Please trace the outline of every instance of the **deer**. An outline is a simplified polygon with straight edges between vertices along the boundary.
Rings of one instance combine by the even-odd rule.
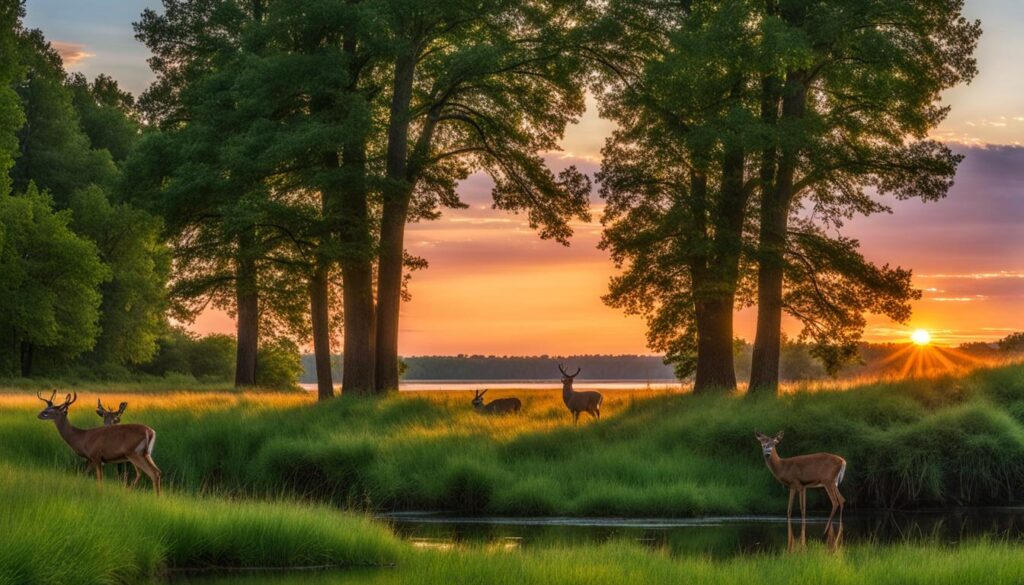
[[[562,374],[562,395],[564,403],[572,415],[574,425],[578,424],[579,417],[582,412],[586,412],[594,418],[600,421],[600,408],[604,398],[599,392],[591,391],[575,392],[572,387],[575,378],[581,371],[581,367],[573,374],[568,374],[560,364],[559,369]]]
[[[791,521],[794,496],[799,492],[802,522],[801,539],[805,543],[806,507],[806,488],[823,488],[830,499],[832,509],[824,531],[830,535],[835,514],[839,510],[840,535],[842,531],[842,517],[845,500],[839,490],[839,486],[843,480],[847,465],[846,460],[840,456],[828,453],[817,453],[786,458],[780,457],[776,448],[783,438],[784,432],[780,431],[773,438],[754,430],[755,437],[760,442],[764,459],[770,471],[776,479],[790,490],[787,512],[787,522]],[[792,544],[792,532],[790,527],[790,544]]]
[[[48,400],[37,394],[37,398],[45,403],[46,407],[38,415],[39,420],[53,420],[61,437],[75,453],[87,461],[87,471],[89,467],[95,468],[97,481],[102,486],[104,464],[128,461],[135,467],[136,475],[131,487],[137,484],[141,476],[140,470],[148,476],[153,484],[156,495],[160,494],[162,474],[151,457],[155,441],[155,431],[150,427],[139,424],[119,424],[86,429],[75,428],[68,420],[68,410],[77,400],[77,393],[67,395],[63,403],[55,405],[56,389]]]
[[[127,406],[127,402],[121,402],[117,411],[115,411],[102,405],[101,401],[98,398],[96,414],[103,419],[103,426],[112,426],[120,423],[121,417],[125,411]]]
[[[504,414],[513,413],[518,414],[522,406],[521,401],[514,397],[497,399],[485,404],[483,397],[487,390],[480,391],[475,390],[472,405],[476,411],[486,414]]]

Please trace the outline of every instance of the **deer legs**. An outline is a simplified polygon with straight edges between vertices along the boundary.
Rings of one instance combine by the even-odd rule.
[[[791,521],[792,519],[792,512],[794,497],[796,493],[796,489],[792,487],[790,489],[787,510],[787,547],[791,552],[794,542],[794,538]]]

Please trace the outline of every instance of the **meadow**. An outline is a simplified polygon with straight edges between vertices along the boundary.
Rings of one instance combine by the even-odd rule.
[[[158,431],[155,459],[165,472],[166,495],[156,498],[147,487],[127,491],[109,470],[106,483],[98,488],[49,423],[35,419],[42,405],[30,391],[7,391],[0,396],[0,583],[138,583],[190,568],[332,566],[350,569],[323,577],[325,583],[484,583],[652,583],[656,582],[777,583],[1020,582],[1024,575],[1013,541],[979,541],[952,548],[943,543],[887,546],[860,543],[833,553],[812,542],[809,552],[793,556],[761,554],[723,559],[683,555],[626,542],[579,545],[552,544],[511,551],[502,546],[460,545],[450,550],[418,550],[363,512],[401,510],[447,510],[468,514],[611,516],[690,516],[706,514],[784,513],[785,493],[764,467],[752,429],[787,432],[780,449],[784,455],[823,450],[840,453],[851,462],[843,488],[853,508],[1015,503],[1024,493],[1024,366],[982,369],[962,375],[828,389],[820,385],[778,396],[699,396],[658,391],[607,392],[603,420],[573,427],[556,392],[521,393],[525,411],[519,416],[491,417],[474,412],[465,393],[405,393],[380,399],[350,398],[317,405],[307,393],[188,391],[81,390],[71,418],[79,426],[96,426],[95,400],[130,402],[124,422],[145,422]]]
[[[348,398],[318,405],[305,393],[166,392],[162,393],[80,392],[71,419],[81,427],[100,424],[94,410],[97,395],[108,404],[129,401],[125,422],[143,422],[158,430],[155,458],[172,490],[191,494],[296,499],[325,502],[358,511],[445,510],[466,514],[611,516],[690,516],[710,514],[781,513],[786,494],[765,468],[752,430],[787,432],[778,450],[784,456],[817,451],[838,452],[850,462],[842,489],[852,508],[1006,504],[1024,500],[1024,367],[1018,365],[979,370],[963,375],[870,384],[829,391],[820,387],[779,396],[699,396],[658,391],[605,392],[604,419],[573,426],[557,392],[518,393],[524,401],[524,414],[502,418],[474,413],[466,394],[437,392],[405,393],[380,399]],[[82,466],[50,425],[34,418],[41,405],[30,392],[0,394],[0,460],[21,467],[79,473]],[[824,498],[815,493],[810,503],[817,506]]]

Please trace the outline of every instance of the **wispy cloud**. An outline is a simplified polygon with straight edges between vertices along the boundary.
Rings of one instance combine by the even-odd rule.
[[[65,66],[72,67],[83,61],[96,55],[86,50],[86,45],[61,41],[51,41],[51,44],[58,53],[63,61]]]

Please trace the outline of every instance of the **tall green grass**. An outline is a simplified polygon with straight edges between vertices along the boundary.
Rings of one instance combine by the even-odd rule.
[[[430,551],[413,555],[396,569],[387,571],[364,571],[260,580],[218,580],[215,585],[386,585],[412,583],[423,585],[587,585],[611,583],[618,585],[697,584],[732,585],[890,585],[920,584],[937,585],[1016,585],[1024,581],[1024,562],[1020,561],[1020,548],[1007,543],[976,542],[954,549],[933,545],[881,547],[861,546],[833,553],[821,548],[790,555],[761,555],[718,560],[696,557],[678,558],[625,543],[613,543],[601,546],[541,549],[511,552],[495,550]]]
[[[133,492],[115,484],[106,484],[101,491],[92,480],[69,478],[64,473],[29,471],[0,464],[0,585],[63,584],[81,585],[137,582],[154,578],[168,568],[239,567],[279,567],[313,565],[367,566],[394,563],[404,549],[387,528],[364,517],[348,515],[322,507],[269,502],[260,503],[165,495],[158,498],[151,493]]]
[[[787,432],[779,448],[783,456],[819,451],[837,452],[850,462],[842,490],[851,505],[865,507],[1002,504],[1024,500],[1024,366],[1011,366],[954,377],[872,384],[838,391],[798,392],[783,396],[698,396],[660,392],[606,392],[603,421],[573,427],[557,393],[523,391],[524,411],[520,416],[490,417],[474,413],[465,394],[423,393],[375,399],[347,398],[318,405],[301,395],[253,394],[158,394],[130,396],[126,422],[146,422],[158,431],[155,458],[171,488],[195,492],[289,495],[373,510],[444,509],[473,514],[686,516],[707,514],[780,513],[785,507],[785,491],[766,470],[752,430]],[[69,473],[82,468],[48,423],[35,420],[36,400],[0,397],[0,459],[30,466],[61,467]],[[91,410],[96,398],[84,395],[72,418],[81,425],[100,424]],[[810,503],[820,505],[820,493]]]

